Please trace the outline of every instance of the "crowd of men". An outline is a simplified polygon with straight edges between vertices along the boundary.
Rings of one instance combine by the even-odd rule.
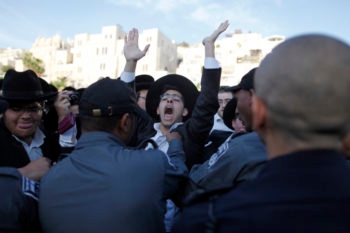
[[[220,86],[221,64],[215,57],[215,41],[230,25],[224,20],[213,33],[203,39],[205,57],[200,90],[186,77],[176,74],[168,74],[156,80],[148,74],[135,75],[137,62],[147,54],[149,45],[139,49],[137,29],[132,29],[125,38],[124,53],[126,61],[124,70],[118,78],[105,77],[85,88],[77,90],[70,86],[60,91],[30,70],[22,71],[8,70],[3,78],[0,102],[0,186],[3,191],[0,201],[0,232],[90,233],[103,232],[148,232],[152,233],[173,232],[350,232],[350,224],[346,217],[350,215],[350,169],[347,159],[350,149],[350,93],[350,46],[337,38],[319,34],[306,34],[290,38],[273,49],[258,66],[248,71],[236,86]]]

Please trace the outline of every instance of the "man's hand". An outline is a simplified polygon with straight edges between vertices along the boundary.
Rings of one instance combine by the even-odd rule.
[[[204,46],[205,45],[208,43],[209,43],[213,44],[221,33],[223,32],[228,28],[229,24],[228,20],[227,20],[223,22],[222,22],[216,30],[209,36],[204,38],[202,42]]]
[[[68,96],[68,92],[66,91],[61,91],[63,92],[59,92],[54,103],[54,106],[57,112],[58,118],[58,122],[62,120],[65,116],[71,112],[70,109],[70,101]]]
[[[176,139],[182,140],[182,138],[180,134],[181,133],[179,133],[175,131],[171,131],[173,132],[169,132],[166,134],[166,138],[169,143],[171,140]]]
[[[42,157],[38,159],[31,162],[25,166],[21,168],[18,168],[18,170],[23,176],[31,179],[36,181],[40,181],[43,176],[48,172],[51,166],[51,161],[50,159],[45,157]]]
[[[204,38],[202,42],[202,43],[205,47],[205,57],[215,57],[215,45],[214,47],[215,42],[219,35],[223,32],[228,28],[229,24],[228,20],[222,22],[216,30],[209,36]]]
[[[137,61],[143,57],[144,57],[148,50],[150,45],[149,44],[145,46],[146,47],[142,50],[140,50],[138,43],[139,34],[137,29],[133,28],[125,38],[124,53],[124,55],[127,61]]]

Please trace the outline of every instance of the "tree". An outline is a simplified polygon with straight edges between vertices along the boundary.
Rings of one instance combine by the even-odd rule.
[[[40,78],[45,71],[45,70],[44,66],[43,61],[37,58],[33,57],[33,54],[29,52],[25,52],[27,53],[24,53],[23,62],[24,66],[28,69],[30,69],[34,71]]]
[[[182,42],[177,45],[180,47],[189,47],[189,44],[186,42]]]
[[[62,90],[63,88],[67,86],[67,77],[58,77],[56,80],[51,82],[51,84],[55,86],[58,90]]]
[[[13,69],[14,69],[14,67],[10,65],[5,65],[1,67],[1,71],[4,73],[6,73],[8,70]]]

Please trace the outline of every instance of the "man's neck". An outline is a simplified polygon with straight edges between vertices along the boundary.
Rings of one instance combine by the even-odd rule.
[[[165,125],[161,124],[160,123],[159,128],[162,133],[162,134],[166,135],[170,130],[171,127],[163,126]]]

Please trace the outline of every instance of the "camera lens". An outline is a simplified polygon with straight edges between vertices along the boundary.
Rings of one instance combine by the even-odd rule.
[[[72,93],[68,95],[70,100],[70,104],[73,105],[75,105],[79,103],[79,93],[75,92]]]

